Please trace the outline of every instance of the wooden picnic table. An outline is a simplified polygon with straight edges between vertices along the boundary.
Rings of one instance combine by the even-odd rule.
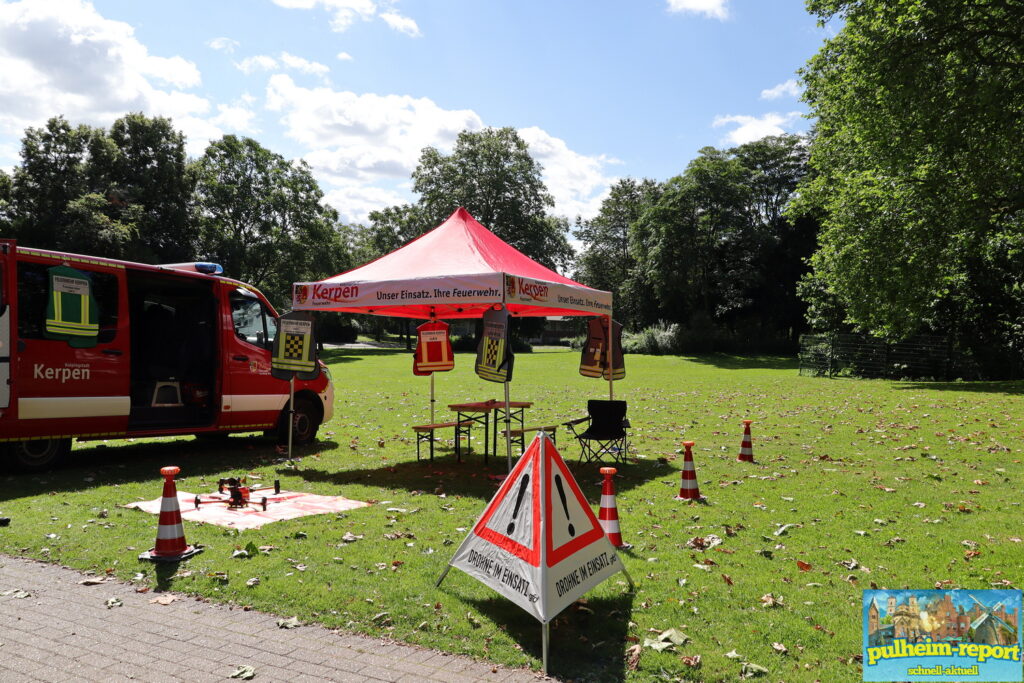
[[[485,401],[448,404],[448,409],[457,412],[457,422],[469,421],[483,425],[485,429],[484,446],[484,453],[485,465],[488,461],[489,446],[492,453],[497,454],[497,438],[499,430],[499,423],[505,416],[505,402],[494,399]],[[511,401],[509,405],[509,420],[517,422],[521,429],[524,424],[524,410],[534,405],[527,401]],[[492,433],[490,427],[490,417],[494,414],[494,428]]]

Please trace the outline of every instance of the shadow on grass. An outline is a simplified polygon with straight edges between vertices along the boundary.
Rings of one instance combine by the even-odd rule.
[[[142,482],[153,482],[154,497],[159,493],[162,480],[159,471],[161,467],[173,464],[181,467],[183,477],[198,477],[226,472],[242,472],[280,462],[284,459],[276,450],[276,440],[270,437],[254,436],[236,436],[221,440],[187,439],[110,446],[96,445],[72,449],[71,459],[64,467],[40,473],[22,473],[4,472],[0,479],[0,500],[38,495],[45,493],[87,490],[93,488]],[[293,453],[297,457],[323,449],[337,447],[337,443],[321,441],[310,445],[294,448]]]
[[[911,381],[893,382],[891,386],[896,389],[903,390],[926,390],[983,393],[1002,393],[1010,395],[1019,395],[1024,394],[1024,381],[1016,381],[958,382],[943,382]]]
[[[464,453],[461,464],[453,454],[433,460],[408,461],[377,467],[330,472],[301,466],[295,474],[311,482],[328,483],[338,486],[353,485],[366,485],[431,493],[440,487],[446,494],[490,500],[508,471],[505,458],[491,458],[487,466],[483,465],[482,456]],[[655,478],[677,473],[653,460],[617,466],[619,474],[615,478],[616,493],[621,493],[642,485]],[[595,504],[600,498],[600,486],[604,477],[599,473],[600,463],[581,464],[565,460],[588,500]]]
[[[734,370],[761,369],[784,370],[799,370],[799,361],[798,357],[778,356],[738,356],[718,353],[694,356],[682,356],[688,361],[700,364],[713,366],[721,369]]]
[[[626,679],[625,646],[635,595],[623,594],[615,597],[587,599],[585,604],[574,603],[550,622],[548,674],[560,680],[615,682]],[[542,624],[502,596],[484,599],[465,599],[483,615],[502,628],[527,653],[542,661]]]
[[[365,357],[382,356],[407,355],[411,356],[411,352],[401,348],[328,348],[319,353],[319,358],[329,365],[337,363],[345,363],[358,361]]]

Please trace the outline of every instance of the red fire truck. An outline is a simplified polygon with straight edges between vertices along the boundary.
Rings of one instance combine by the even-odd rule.
[[[278,315],[263,295],[251,286],[222,276],[217,264],[180,264],[157,266],[22,247],[7,239],[0,241],[0,457],[20,470],[51,467],[69,455],[72,439],[84,440],[279,430],[286,433],[289,383],[270,376],[270,362]],[[332,417],[333,387],[326,368],[315,381],[295,380],[294,442],[311,442],[320,424]]]

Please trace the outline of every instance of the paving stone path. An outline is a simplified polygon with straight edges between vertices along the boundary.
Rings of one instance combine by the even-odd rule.
[[[398,683],[441,681],[448,683],[537,681],[542,676],[526,670],[512,670],[466,657],[356,635],[342,634],[311,624],[292,629],[279,629],[276,616],[203,602],[183,595],[166,606],[149,601],[175,593],[137,593],[130,584],[113,581],[91,586],[79,584],[87,575],[59,566],[0,555],[0,679],[5,683],[28,681],[189,681],[226,681],[241,664],[254,667],[254,681],[341,681],[386,681]],[[121,606],[107,608],[108,599],[120,599]]]

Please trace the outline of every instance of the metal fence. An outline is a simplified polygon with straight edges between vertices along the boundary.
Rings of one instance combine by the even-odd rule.
[[[865,335],[849,334],[816,335],[806,334],[800,336],[800,374],[808,376],[852,376],[857,377],[899,379],[903,378],[949,380],[953,367],[953,351],[947,337],[919,335],[897,343],[888,343]]]

